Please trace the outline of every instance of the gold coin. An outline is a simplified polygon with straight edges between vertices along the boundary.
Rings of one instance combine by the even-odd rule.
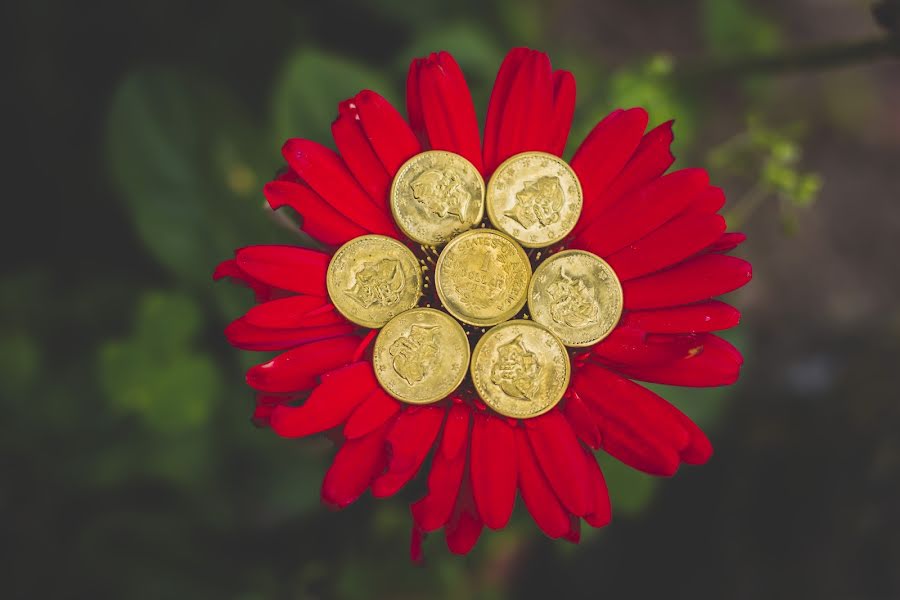
[[[326,279],[328,294],[336,309],[349,320],[364,327],[375,328],[382,327],[394,316],[417,305],[422,289],[422,275],[419,263],[412,251],[399,241],[380,235],[366,235],[351,240],[339,248],[329,263]]]
[[[562,397],[568,385],[570,376],[570,362],[565,347],[555,335],[543,326],[527,320],[512,320],[496,326],[486,332],[477,344],[473,352],[471,364],[471,374],[474,385],[479,395],[485,403],[498,413],[512,418],[528,418],[541,415],[553,408]]]
[[[415,155],[400,167],[392,183],[390,195],[391,210],[396,223],[407,236],[418,243],[437,246],[447,242],[457,235],[479,224],[483,220],[485,187],[483,179],[474,165],[461,156],[451,152],[431,150]]]
[[[531,265],[523,249],[508,235],[489,229],[478,229],[461,234],[448,243],[441,253],[435,267],[435,281],[438,294],[445,309],[459,320],[472,325],[485,326],[497,324],[514,316],[524,305],[526,301],[528,282],[531,275]]]
[[[495,227],[509,234],[525,247],[546,247],[563,240],[574,228],[582,209],[582,189],[576,174],[564,160],[554,155],[542,152],[533,151],[513,155],[499,166],[488,183],[486,200],[489,219]]]
[[[614,271],[604,260],[589,252],[578,250],[567,250],[551,256],[537,267],[529,285],[528,298],[529,312],[533,320],[549,328],[567,346],[583,347],[593,345],[607,336],[618,324],[623,308],[623,293],[621,285]]]
[[[373,367],[377,378],[383,389],[396,399],[413,404],[426,404],[436,402],[446,397],[459,386],[466,374],[470,355],[469,341],[461,325],[446,313],[430,308],[416,308],[397,315],[381,329],[375,342],[373,354]]]

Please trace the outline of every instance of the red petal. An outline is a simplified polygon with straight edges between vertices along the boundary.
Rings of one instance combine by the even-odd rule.
[[[670,149],[674,137],[672,131],[672,120],[658,126],[644,135],[634,153],[625,166],[603,193],[597,203],[599,207],[612,207],[618,200],[663,175],[675,160]],[[602,214],[602,209],[596,214]]]
[[[688,304],[730,292],[746,284],[752,278],[752,268],[749,262],[735,257],[713,254],[708,254],[692,258],[667,270],[623,283],[624,307],[630,310],[647,309]]]
[[[588,446],[594,449],[600,449],[602,438],[589,409],[577,395],[571,394],[566,397],[562,410],[579,439]]]
[[[424,560],[423,545],[425,534],[419,527],[414,524],[411,531],[410,550],[410,555],[412,562],[419,564]]]
[[[624,281],[654,272],[677,263],[699,252],[714,242],[726,228],[724,218],[717,214],[687,213],[673,219],[637,241],[609,256],[607,260],[621,281]]]
[[[257,245],[236,250],[236,261],[239,268],[251,277],[275,287],[303,294],[326,296],[326,271],[331,257],[323,253],[299,247],[283,245]]]
[[[488,113],[488,125],[487,129],[498,137],[493,143],[495,154],[486,162],[487,173],[491,172],[506,159],[521,152],[535,150],[552,152],[554,133],[549,128],[552,123],[553,113],[553,91],[552,71],[550,61],[546,54],[529,49],[521,59],[508,84],[509,88],[505,95],[505,102],[499,109]],[[490,120],[492,116],[499,121],[495,124],[491,124]],[[499,74],[495,87],[500,84],[501,78]],[[494,95],[490,100],[494,103]]]
[[[376,479],[373,485],[373,495],[378,498],[388,497],[394,494],[416,474],[434,442],[440,429],[446,411],[439,406],[410,407],[399,414],[394,420],[387,438],[389,449],[389,462],[387,471]]]
[[[702,189],[708,185],[708,175],[703,169],[686,169],[671,173],[660,178],[631,194],[595,220],[576,237],[575,246],[605,257],[639,239],[665,223],[683,210],[689,201]]]
[[[710,186],[705,189],[693,199],[691,201],[688,206],[689,211],[699,212],[711,214],[716,213],[724,206],[725,200],[724,192],[721,188]]]
[[[251,351],[275,351],[286,350],[307,343],[349,334],[353,332],[355,327],[347,323],[317,327],[310,327],[287,329],[274,329],[257,327],[247,321],[245,316],[234,321],[225,328],[225,336],[232,345],[238,348]]]
[[[583,189],[584,201],[581,217],[574,231],[577,233],[592,222],[613,201],[604,193],[638,148],[648,121],[648,115],[643,108],[633,108],[628,110],[616,110],[598,123],[582,143],[569,163],[578,176]]]
[[[503,114],[510,92],[513,80],[521,65],[531,51],[526,48],[514,48],[505,57],[500,67],[492,90],[487,113],[484,134],[484,163],[489,174],[503,161],[498,159],[499,153],[499,146],[502,142],[500,134],[500,129],[503,119]]]
[[[571,127],[575,104],[576,94],[576,86],[575,79],[570,72],[562,70],[553,71],[553,111],[548,133],[548,151],[559,156],[563,155]]]
[[[573,380],[573,387],[582,398],[588,402],[595,413],[607,420],[611,420],[643,437],[660,439],[678,452],[689,445],[689,434],[674,416],[675,409],[666,401],[653,392],[604,368],[591,364],[585,364],[578,372]]]
[[[590,490],[581,454],[581,448],[570,425],[559,410],[554,409],[543,415],[525,421],[529,439],[542,470],[562,503],[573,514],[580,516],[587,514],[590,509]]]
[[[457,63],[449,53],[439,52],[412,63],[407,87],[408,93],[407,99],[411,122],[422,129],[425,139],[431,149],[452,151],[466,158],[481,172],[480,136],[473,102],[462,72]],[[411,102],[410,95],[414,96]]]
[[[538,527],[547,535],[552,538],[563,537],[569,530],[569,514],[563,507],[538,465],[525,433],[524,429],[516,428],[515,436],[518,470],[518,484],[525,504]]]
[[[471,412],[467,405],[458,402],[451,409],[448,415],[439,448],[433,459],[428,479],[428,495],[411,506],[414,520],[424,531],[433,531],[443,526],[450,518],[461,484],[467,459],[467,453],[459,450],[465,447],[468,440],[469,425]]]
[[[486,413],[477,413],[474,418],[474,425],[472,433],[471,458],[472,489],[476,505],[482,520],[490,529],[502,529],[507,523],[512,513],[515,498],[517,477],[513,428],[504,420]]]
[[[350,171],[376,205],[389,209],[387,204],[391,178],[372,146],[363,129],[358,109],[357,97],[340,103],[338,117],[332,124],[331,130],[337,149]]]
[[[299,407],[283,405],[277,407],[271,417],[271,427],[281,437],[301,437],[333,428],[344,422],[355,408],[366,398],[377,385],[371,365],[367,362],[358,362],[323,375],[321,384],[316,387],[305,402]]]
[[[667,364],[689,356],[703,349],[704,334],[648,334],[642,330],[619,326],[609,336],[594,346],[592,352],[593,356],[609,363],[631,366],[640,365],[656,365]]]
[[[728,232],[722,234],[719,239],[708,247],[706,251],[713,252],[728,252],[734,249],[746,240],[746,236],[744,233],[736,232]]]
[[[260,391],[274,393],[288,393],[312,388],[321,374],[347,364],[352,356],[359,342],[358,336],[349,335],[313,342],[283,353],[268,362],[250,368],[246,375],[247,382],[251,387]]]
[[[322,145],[309,140],[291,139],[283,145],[282,154],[294,172],[336,210],[358,225],[373,233],[391,236],[396,238],[400,237],[383,203],[378,203],[370,198],[353,177],[339,155]]]
[[[473,501],[471,488],[465,478],[452,515],[445,529],[445,534],[447,545],[451,552],[460,555],[465,555],[473,548],[479,537],[483,528],[483,524],[478,515]]]
[[[344,508],[356,500],[369,486],[374,479],[383,469],[386,462],[385,450],[383,442],[387,431],[387,425],[361,438],[346,441],[337,453],[323,481],[321,495],[323,502],[337,508]]]
[[[425,128],[424,117],[419,88],[419,73],[422,64],[426,60],[423,58],[416,58],[411,61],[408,71],[406,85],[406,102],[407,116],[412,130],[423,147],[427,147],[427,134]]]
[[[251,308],[244,317],[249,324],[259,327],[275,329],[287,329],[341,324],[347,322],[334,309],[333,305],[321,296],[297,295],[260,304]]]
[[[618,370],[633,378],[648,382],[693,387],[713,387],[733,384],[737,381],[743,360],[739,351],[726,341],[709,333],[704,339],[702,351],[690,357],[662,366],[617,366]]]
[[[609,453],[632,467],[655,475],[670,476],[676,472],[680,462],[678,453],[689,445],[689,434],[671,414],[659,405],[666,402],[646,389],[605,369],[588,364],[582,367],[573,380],[573,387],[582,398],[589,403],[598,418],[597,422],[603,436],[603,448]]]
[[[376,387],[369,395],[356,409],[347,421],[343,431],[344,438],[353,439],[367,434],[385,423],[401,409],[402,404],[383,391],[380,387]]]
[[[302,217],[300,228],[312,237],[326,245],[340,245],[351,239],[367,233],[367,231],[346,218],[327,203],[305,184],[286,181],[273,181],[264,185],[264,194],[273,210],[288,205]]]
[[[225,277],[235,280],[240,284],[253,290],[257,302],[265,302],[288,292],[275,288],[252,277],[239,268],[236,259],[229,259],[220,263],[216,268],[213,274],[213,280],[217,281]]]
[[[728,329],[737,325],[740,319],[740,313],[736,308],[715,299],[684,306],[626,312],[620,324],[621,327],[631,327],[653,333],[673,333],[706,332]]]
[[[581,528],[581,522],[579,518],[573,515],[569,515],[569,529],[564,536],[564,539],[574,544],[579,543],[581,534],[580,530]]]
[[[611,521],[611,506],[606,482],[596,458],[592,453],[585,451],[585,459],[590,475],[590,480],[592,484],[593,507],[591,513],[585,516],[585,520],[593,527],[597,528],[605,526]]]
[[[355,98],[361,124],[371,145],[390,177],[394,176],[401,166],[410,158],[421,151],[421,147],[412,130],[397,110],[385,99],[374,91],[363,90]]]

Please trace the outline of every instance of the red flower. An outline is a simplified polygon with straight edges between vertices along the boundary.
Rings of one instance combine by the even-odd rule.
[[[624,286],[624,314],[617,328],[603,341],[574,356],[572,382],[562,402],[542,416],[521,421],[497,415],[478,400],[462,394],[425,407],[399,403],[380,388],[365,352],[376,331],[362,332],[333,309],[324,284],[330,254],[292,246],[250,246],[217,268],[214,278],[230,277],[255,290],[257,304],[225,330],[230,343],[247,350],[283,352],[248,371],[246,381],[258,393],[254,419],[288,438],[335,430],[341,444],[322,486],[322,500],[335,507],[346,507],[370,488],[375,498],[393,495],[420,471],[430,452],[426,495],[412,505],[412,557],[419,558],[423,534],[443,528],[450,550],[463,554],[474,546],[484,526],[499,530],[509,521],[517,491],[539,527],[550,537],[578,541],[581,518],[597,528],[610,522],[610,505],[604,480],[592,450],[601,449],[634,468],[654,475],[673,476],[681,463],[704,464],[713,452],[708,438],[687,416],[634,380],[697,387],[728,385],[738,380],[741,353],[714,333],[737,325],[740,312],[713,297],[741,287],[752,277],[749,262],[722,254],[743,242],[743,234],[727,233],[720,211],[725,197],[700,168],[666,172],[673,162],[671,121],[645,132],[649,115],[641,108],[613,111],[592,130],[570,161],[584,188],[582,215],[567,245],[595,253],[608,261]],[[333,248],[363,234],[376,233],[403,239],[392,220],[387,198],[393,177],[405,160],[426,149],[448,150],[464,156],[488,178],[501,161],[525,150],[563,153],[574,109],[575,83],[571,73],[553,70],[546,54],[521,48],[511,51],[500,68],[490,100],[482,147],[472,99],[458,64],[445,51],[412,61],[407,83],[408,122],[380,95],[368,90],[341,104],[332,130],[338,153],[309,140],[291,139],[282,148],[288,168],[263,190],[273,210],[288,205],[302,215],[304,231]]]

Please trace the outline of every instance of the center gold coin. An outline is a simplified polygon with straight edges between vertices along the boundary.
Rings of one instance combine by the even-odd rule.
[[[487,331],[479,341],[472,354],[471,369],[472,381],[481,399],[494,410],[504,416],[515,418],[528,418],[538,416],[552,409],[562,397],[568,385],[570,377],[570,361],[565,348],[558,338],[543,326],[527,320],[513,320],[498,325]]]
[[[468,339],[461,325],[446,313],[430,308],[417,308],[405,312],[395,317],[382,328],[374,344],[373,365],[376,377],[384,390],[398,400],[413,404],[426,404],[436,402],[446,397],[458,387],[465,376],[469,362],[470,352]]]
[[[379,235],[365,235],[349,241],[337,250],[328,266],[326,280],[328,294],[336,309],[350,321],[368,328],[380,328],[396,315],[417,305],[422,289],[422,274],[418,260],[409,248],[395,239]]]
[[[435,280],[437,292],[445,309],[459,320],[472,325],[481,326],[493,325],[509,319],[515,315],[525,304],[529,279],[531,275],[531,265],[523,249],[508,235],[489,229],[478,229],[461,234],[448,243],[441,253],[435,267]]]
[[[581,347],[593,345],[606,337],[618,324],[623,308],[623,292],[620,282],[611,267],[599,257],[589,252],[578,250],[567,250],[551,256],[537,267],[529,285],[528,299],[529,313],[534,320],[550,329],[567,346]]]
[[[582,189],[576,174],[564,160],[554,155],[542,152],[530,151],[512,156],[499,166],[488,183],[486,204],[490,221],[497,228],[509,234],[525,247],[546,247],[563,240],[574,228],[582,209]]]
[[[408,237],[421,244],[437,246],[446,243],[455,236],[479,224],[483,220],[485,187],[483,179],[474,165],[460,155],[445,151],[427,151],[411,157],[398,171],[391,186],[390,203],[395,222]]]

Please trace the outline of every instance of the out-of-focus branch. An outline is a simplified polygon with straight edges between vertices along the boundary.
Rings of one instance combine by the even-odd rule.
[[[677,80],[688,80],[693,82],[707,80],[718,82],[723,80],[740,79],[760,75],[776,75],[810,70],[830,68],[856,63],[870,62],[877,59],[895,57],[900,59],[900,36],[889,36],[881,38],[825,45],[771,56],[753,56],[707,63],[692,64],[688,63],[675,67],[671,76]]]

